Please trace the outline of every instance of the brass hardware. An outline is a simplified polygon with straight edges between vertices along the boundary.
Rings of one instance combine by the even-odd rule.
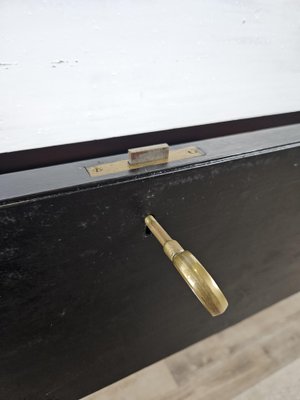
[[[168,158],[160,159],[155,159],[151,161],[144,162],[135,164],[130,164],[129,160],[125,159],[109,163],[101,164],[89,167],[85,167],[91,177],[95,177],[104,176],[108,175],[137,169],[149,166],[171,163],[177,161],[197,157],[205,155],[201,150],[194,146],[188,146],[190,147],[181,148],[169,151]],[[135,149],[131,149],[131,151]]]
[[[160,160],[167,163],[169,155],[169,148],[168,144],[164,143],[164,144],[153,145],[144,147],[129,149],[128,152],[128,161],[130,165],[145,163],[153,161]]]
[[[216,316],[221,314],[228,308],[228,302],[224,295],[211,276],[197,259],[188,251],[183,249],[179,243],[172,239],[152,215],[148,215],[145,219],[146,225],[161,244],[166,255],[170,259],[177,270],[203,305],[212,316]]]

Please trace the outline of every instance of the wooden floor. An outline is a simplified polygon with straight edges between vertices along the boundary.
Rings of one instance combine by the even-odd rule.
[[[238,324],[193,345],[114,384],[84,398],[84,400],[212,400],[220,399],[249,400],[300,400],[300,292],[245,320]]]

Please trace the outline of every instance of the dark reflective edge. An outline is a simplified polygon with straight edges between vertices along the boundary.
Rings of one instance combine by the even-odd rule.
[[[137,147],[166,142],[171,145],[228,135],[247,132],[275,127],[300,123],[300,111],[294,112],[250,118],[195,126],[172,129],[105,139],[82,142],[41,148],[12,152],[0,154],[0,174],[36,168],[100,157],[112,155],[127,152],[128,148]]]

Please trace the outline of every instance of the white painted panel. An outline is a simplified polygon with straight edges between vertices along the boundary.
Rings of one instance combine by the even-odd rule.
[[[0,0],[0,152],[10,151],[138,133],[240,118],[300,110],[300,2],[296,0],[258,0],[254,1],[212,0],[108,0],[72,1]]]

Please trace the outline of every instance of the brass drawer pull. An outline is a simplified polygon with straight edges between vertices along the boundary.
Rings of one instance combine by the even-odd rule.
[[[147,226],[163,247],[165,253],[199,300],[212,316],[216,316],[221,314],[228,308],[228,302],[224,295],[214,280],[198,260],[188,251],[183,249],[179,243],[172,239],[152,215],[149,215],[144,219]]]

